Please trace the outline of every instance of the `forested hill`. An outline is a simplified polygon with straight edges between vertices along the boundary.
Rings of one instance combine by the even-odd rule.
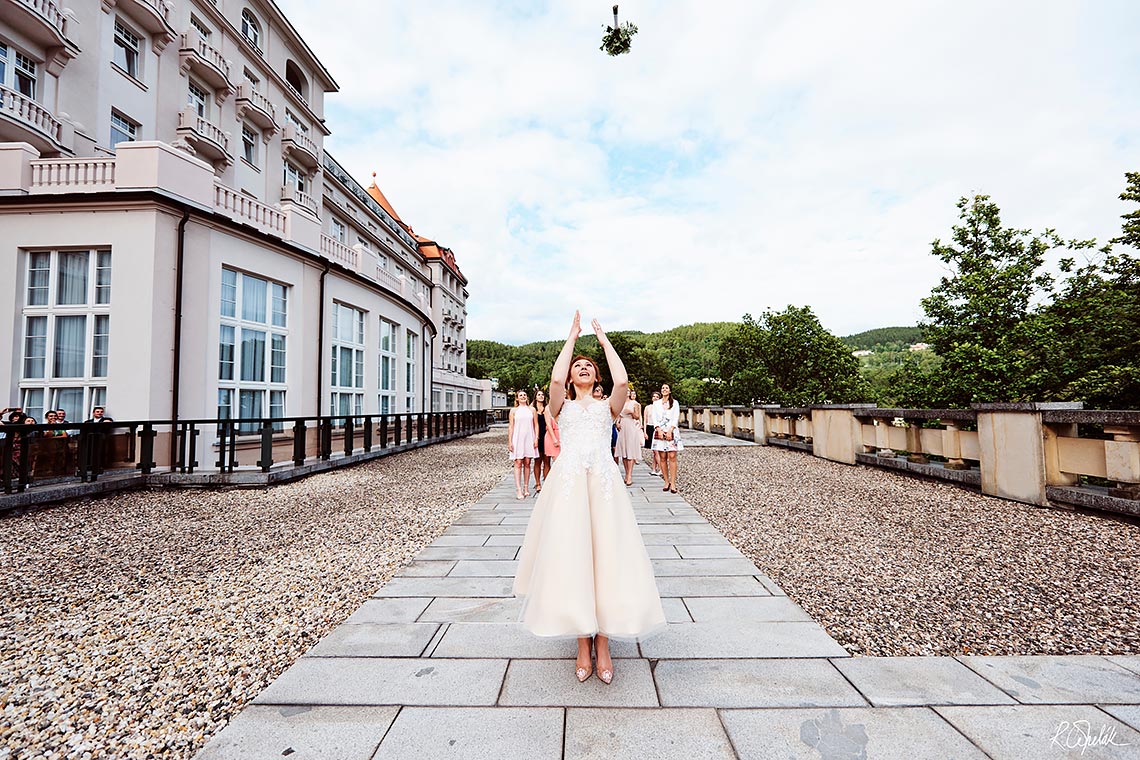
[[[893,351],[905,350],[908,346],[922,341],[922,332],[920,328],[912,326],[899,326],[897,327],[887,327],[874,329],[841,338],[842,341],[854,350]]]
[[[718,349],[723,338],[735,329],[739,323],[715,322],[681,326],[657,333],[644,333],[636,331],[623,331],[613,333],[655,353],[668,369],[674,379],[718,377]],[[469,339],[468,344],[468,374],[474,377],[496,377],[503,388],[530,387],[535,383],[544,384],[548,381],[550,370],[563,344],[561,340],[538,342],[515,346],[487,340]],[[583,335],[578,345],[579,351],[591,355],[599,353],[594,335]]]

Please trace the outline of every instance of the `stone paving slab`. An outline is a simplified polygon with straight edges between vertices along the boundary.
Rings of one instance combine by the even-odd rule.
[[[406,598],[391,598],[369,599],[351,616],[346,620],[346,624],[369,623],[415,623],[431,602],[432,598],[422,598],[408,597]]]
[[[694,622],[732,621],[743,622],[813,622],[809,615],[800,607],[783,595],[763,597],[688,597],[683,600]]]
[[[466,597],[470,596],[483,597],[506,597],[513,596],[512,587],[513,579],[509,578],[476,577],[472,578],[418,578],[396,577],[376,592],[373,596],[456,597]]]
[[[505,660],[475,659],[377,658],[323,658],[306,656],[302,658],[255,698],[254,704],[350,705],[438,705],[472,706],[496,704],[507,664]]]
[[[493,758],[497,760],[557,760],[562,757],[564,710],[559,708],[469,708],[407,707],[402,710],[375,755],[375,760],[439,760],[459,758]]]
[[[729,621],[708,622],[671,625],[661,634],[641,643],[642,654],[646,657],[663,659],[843,657],[849,656],[846,650],[836,642],[815,622],[785,622],[761,624]]]
[[[415,560],[400,569],[397,575],[407,577],[439,577],[446,576],[455,567],[457,560]]]
[[[432,600],[419,617],[420,622],[468,622],[509,623],[518,621],[521,613],[523,599],[514,597],[501,598],[457,597],[441,597]]]
[[[758,571],[756,567],[749,559],[743,557],[738,559],[694,559],[656,560],[652,561],[653,572],[657,578],[681,576],[754,576]]]
[[[242,758],[248,760],[279,760],[283,757],[318,758],[325,760],[369,760],[397,715],[399,707],[254,706],[245,710],[232,720],[223,732],[210,741],[197,756],[198,760],[222,760],[230,758]]]
[[[743,710],[721,710],[720,716],[739,758],[746,760],[985,760],[986,755],[930,708],[853,708]],[[1037,760],[1042,756],[1024,755],[1019,760]]]
[[[518,562],[511,560],[460,560],[449,573],[449,577],[506,577],[513,580],[517,572]]]
[[[1140,731],[1140,706],[1136,705],[1100,705],[1100,709],[1106,712],[1135,730]]]
[[[454,525],[447,528],[442,535],[448,536],[457,535],[525,535],[525,526],[515,525],[494,525],[490,526],[468,525]]]
[[[517,535],[493,535],[486,538],[485,546],[492,547],[501,547],[505,546],[516,547],[521,547],[525,535],[519,534]]]
[[[432,653],[431,657],[545,659],[562,658],[567,661],[573,660],[577,653],[576,640],[534,636],[519,623],[498,624],[494,623],[454,623],[448,627],[441,640]],[[613,641],[610,648],[612,657],[639,657],[637,643]]]
[[[1021,705],[992,707],[940,706],[933,709],[995,760],[1024,760],[1028,758],[1063,758],[1067,760],[1133,760],[1140,757],[1140,733],[1092,705]],[[1093,744],[1091,740],[1109,738],[1109,742]]]
[[[1001,705],[1016,704],[1016,700],[952,657],[860,657],[834,660],[834,666],[875,706],[962,705]]]
[[[565,759],[570,760],[615,760],[619,758],[636,758],[640,760],[658,760],[668,758],[699,758],[703,760],[732,760],[735,756],[727,736],[715,711],[708,709],[619,709],[569,708],[566,719]]]
[[[1099,656],[962,656],[957,659],[1022,703],[1030,704],[1093,703],[1140,704],[1140,677]]]
[[[664,597],[662,600],[662,606],[665,613],[667,623],[688,623],[693,621],[688,609],[681,598],[677,597]]]
[[[744,555],[738,550],[730,545],[724,544],[722,545],[710,545],[680,546],[676,547],[678,552],[683,559],[740,558],[744,558]]]
[[[728,540],[718,534],[697,534],[687,533],[683,534],[669,533],[654,534],[642,534],[643,541],[647,546],[652,545],[694,546],[729,546]]]
[[[478,534],[474,535],[439,535],[427,548],[433,548],[463,546],[482,546],[489,538],[491,534]]]
[[[592,675],[585,683],[578,683],[574,673],[575,665],[572,657],[552,660],[512,660],[507,671],[506,679],[499,702],[500,705],[521,706],[634,707],[657,707],[659,704],[648,661],[643,659],[614,659],[614,680],[608,686]]]
[[[448,546],[446,547],[427,547],[417,556],[417,560],[508,560],[514,559],[516,552],[516,548],[511,546]]]
[[[710,577],[705,576],[678,576],[672,577],[657,578],[657,586],[661,597],[732,596],[771,596],[770,591],[761,584],[755,577],[741,576]]]
[[[1140,655],[1134,655],[1130,656],[1106,656],[1105,659],[1136,674],[1140,675]]]
[[[853,706],[866,706],[867,702],[859,693],[828,660],[772,660],[745,659],[741,660],[660,660],[653,671],[662,706],[733,708]]]
[[[339,626],[319,641],[306,655],[314,657],[420,657],[439,629],[438,623],[360,623]]]

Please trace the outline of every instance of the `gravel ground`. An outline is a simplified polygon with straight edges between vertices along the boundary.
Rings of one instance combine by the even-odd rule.
[[[0,520],[0,643],[0,758],[191,758],[228,720],[317,641],[343,621],[507,472],[503,432],[490,432],[264,490],[136,492]]]
[[[851,653],[882,656],[933,655],[1140,654],[1140,525],[1105,516],[1034,507],[980,495],[960,488],[862,466],[850,467],[798,453],[764,447],[701,449],[690,447],[682,454],[678,484],[682,494]]]

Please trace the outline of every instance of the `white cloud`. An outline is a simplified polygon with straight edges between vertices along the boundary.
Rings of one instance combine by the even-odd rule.
[[[471,284],[469,335],[513,342],[561,337],[575,307],[613,329],[655,330],[696,321],[731,319],[790,303],[811,305],[827,327],[839,334],[918,319],[919,301],[937,280],[941,265],[928,254],[932,238],[949,238],[957,197],[979,191],[994,196],[1010,225],[1056,229],[1067,237],[1110,237],[1118,232],[1124,171],[1139,169],[1136,37],[1140,8],[1132,3],[1005,2],[876,3],[812,2],[621,2],[622,17],[640,26],[630,55],[612,59],[597,51],[610,4],[429,2],[415,4],[282,0],[283,9],[340,83],[342,92],[326,98],[330,151],[361,180],[377,170],[379,184],[407,222],[453,249]]]

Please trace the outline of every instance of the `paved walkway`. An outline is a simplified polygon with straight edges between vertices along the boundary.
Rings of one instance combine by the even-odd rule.
[[[516,556],[534,500],[517,502],[509,477],[485,496],[393,580],[272,684],[198,755],[200,760],[274,758],[306,759],[555,758],[808,758],[822,760],[953,758],[1140,758],[1140,657],[971,657],[853,658],[679,496],[660,492],[660,481],[639,465],[631,493],[671,625],[665,633],[639,645],[614,643],[615,679],[608,687],[595,678],[579,685],[573,675],[575,644],[535,638],[516,624],[520,603],[510,595]]]

